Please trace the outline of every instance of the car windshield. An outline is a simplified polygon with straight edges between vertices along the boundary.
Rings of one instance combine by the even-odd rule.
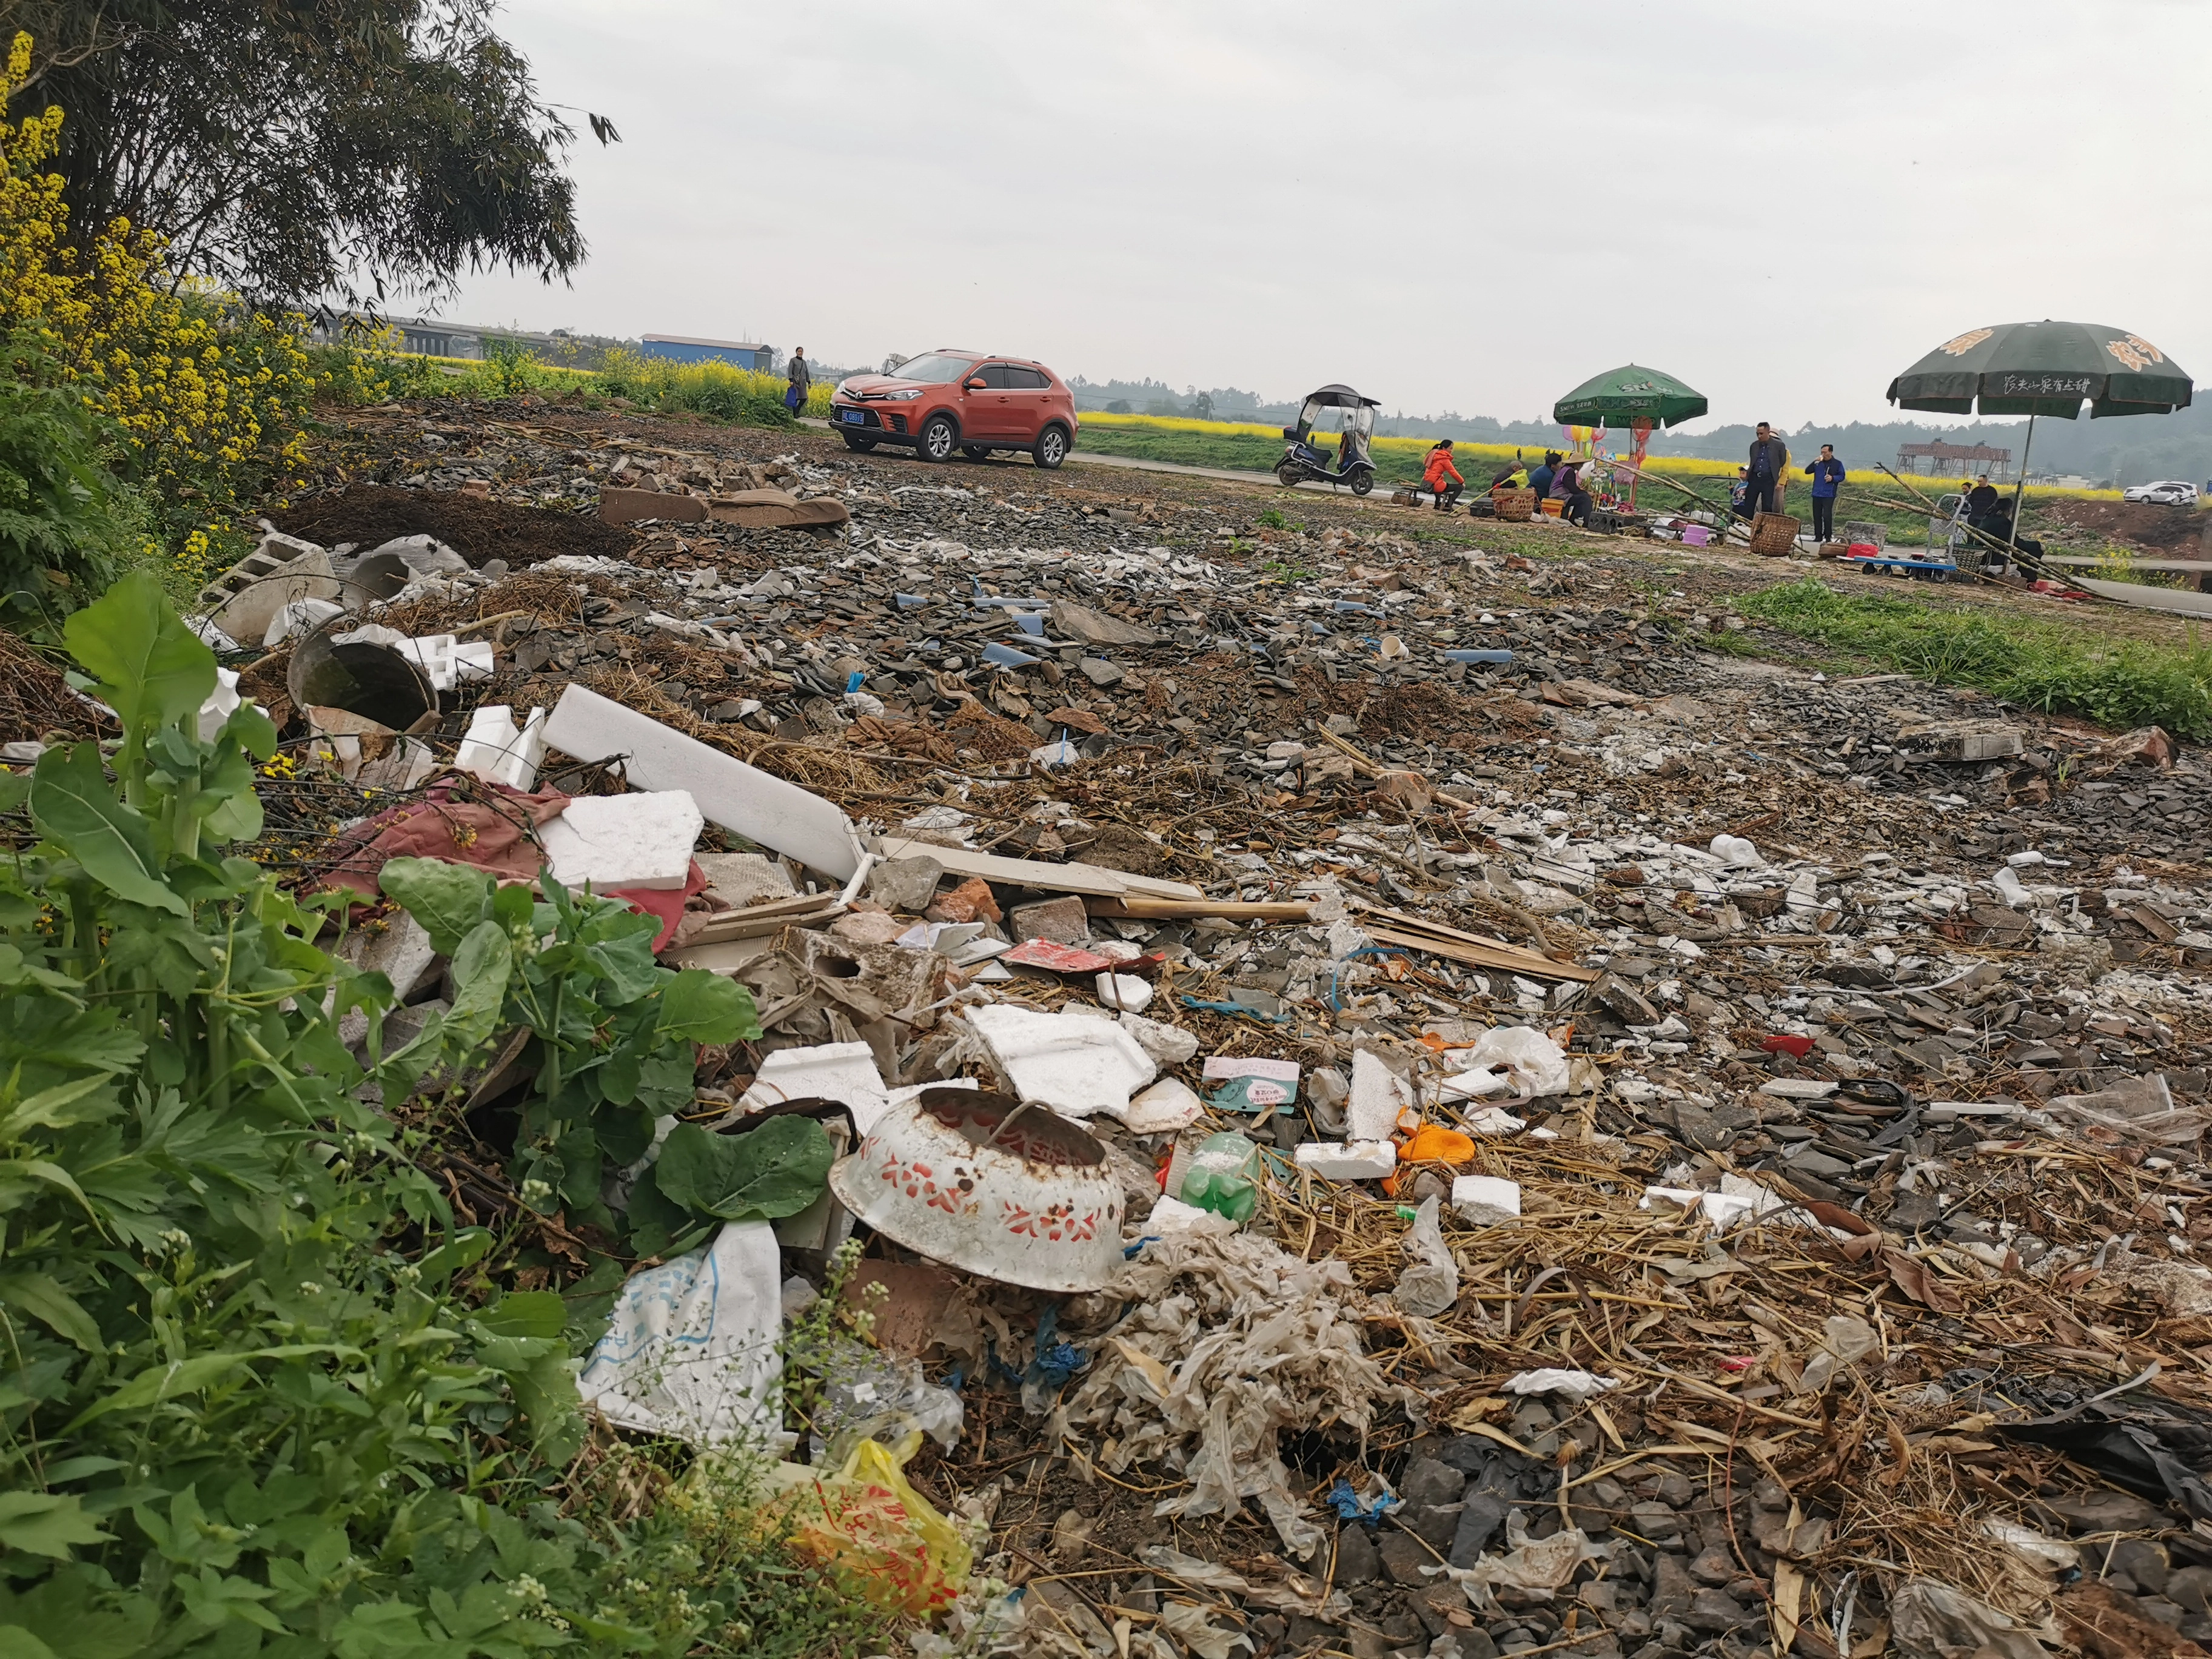
[[[896,377],[927,384],[947,383],[958,379],[974,366],[975,360],[939,354],[927,354],[902,363],[893,373]]]

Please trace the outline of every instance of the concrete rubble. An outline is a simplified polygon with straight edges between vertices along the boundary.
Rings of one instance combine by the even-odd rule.
[[[372,730],[310,811],[271,791],[272,836],[374,810],[361,780],[404,736],[428,746],[440,780],[570,797],[534,834],[556,876],[672,904],[662,954],[746,982],[766,1036],[701,1060],[699,1100],[726,1127],[797,1099],[842,1107],[858,1149],[954,1084],[1069,1129],[1065,1160],[1110,1188],[1125,1259],[1103,1290],[1062,1297],[943,1267],[863,1225],[868,1265],[933,1287],[904,1354],[962,1396],[958,1437],[907,1470],[939,1509],[975,1519],[981,1571],[1019,1593],[1022,1650],[1063,1654],[1771,1655],[2185,1653],[2212,1640],[2212,1270],[2204,1133],[2212,1107],[2212,795],[2202,757],[2156,731],[2105,732],[1905,679],[1827,680],[1708,650],[1720,607],[1663,550],[1528,557],[1543,533],[1297,497],[1302,529],[1267,522],[1250,492],[1198,481],[1122,494],[1086,475],[860,459],[811,436],[643,432],[539,406],[496,424],[441,405],[372,411],[356,433],[355,477],[283,516],[253,573],[208,601],[252,695],[300,742],[321,717],[286,697],[285,605],[321,599],[398,640],[479,639],[490,673],[453,676],[413,731]],[[441,516],[383,598],[347,599],[348,562],[396,540],[413,495]],[[520,520],[472,546],[468,516],[498,509],[620,538],[532,558]],[[413,1001],[440,995],[439,966],[409,923],[370,946]],[[637,1429],[713,1407],[595,1376],[612,1421]],[[1204,1141],[1231,1135],[1230,1178],[1188,1204],[1182,1179]],[[835,1224],[781,1262],[817,1286]]]

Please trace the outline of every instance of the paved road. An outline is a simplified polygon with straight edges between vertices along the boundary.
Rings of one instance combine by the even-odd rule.
[[[1109,466],[1197,477],[1231,482],[1262,485],[1273,489],[1282,488],[1272,472],[1189,465],[1142,458],[1087,452],[1079,448],[1068,453],[1066,465]],[[1349,490],[1310,480],[1297,489],[1342,495],[1352,500]],[[803,417],[800,424],[823,431],[834,430],[829,422]],[[994,458],[997,465],[1021,465],[1011,458],[1004,455]],[[1378,484],[1386,500],[1389,484]],[[896,449],[878,453],[900,453]]]

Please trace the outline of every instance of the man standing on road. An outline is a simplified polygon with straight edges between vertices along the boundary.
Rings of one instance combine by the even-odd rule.
[[[1803,469],[1812,477],[1811,492],[1814,538],[1816,543],[1824,544],[1833,540],[1834,510],[1839,487],[1847,477],[1844,465],[1834,457],[1832,444],[1821,444],[1819,458]]]
[[[803,412],[811,388],[811,372],[804,355],[804,347],[794,347],[787,368],[788,386],[784,401],[787,408],[796,416]]]
[[[1747,491],[1746,512],[1753,516],[1760,512],[1780,513],[1784,477],[1789,460],[1787,447],[1775,433],[1769,422],[1758,422],[1755,439],[1750,448],[1747,471]]]

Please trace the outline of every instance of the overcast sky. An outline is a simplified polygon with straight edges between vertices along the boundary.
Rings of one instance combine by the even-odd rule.
[[[1892,374],[1965,328],[2045,315],[2128,327],[2200,374],[2212,359],[2206,288],[2212,153],[2201,126],[2212,73],[2212,6],[2203,0],[1956,0],[1812,5],[1712,0],[1594,0],[1583,5],[1388,4],[912,0],[510,0],[501,27],[532,59],[544,97],[611,116],[624,142],[573,152],[589,260],[568,289],[504,276],[471,279],[445,314],[474,323],[764,339],[845,365],[950,343],[1038,358],[1064,374],[1246,387],[1279,399],[1340,379],[1405,412],[1540,416],[1572,385],[1628,360],[1668,371],[1709,394],[1714,422],[1884,419]]]

